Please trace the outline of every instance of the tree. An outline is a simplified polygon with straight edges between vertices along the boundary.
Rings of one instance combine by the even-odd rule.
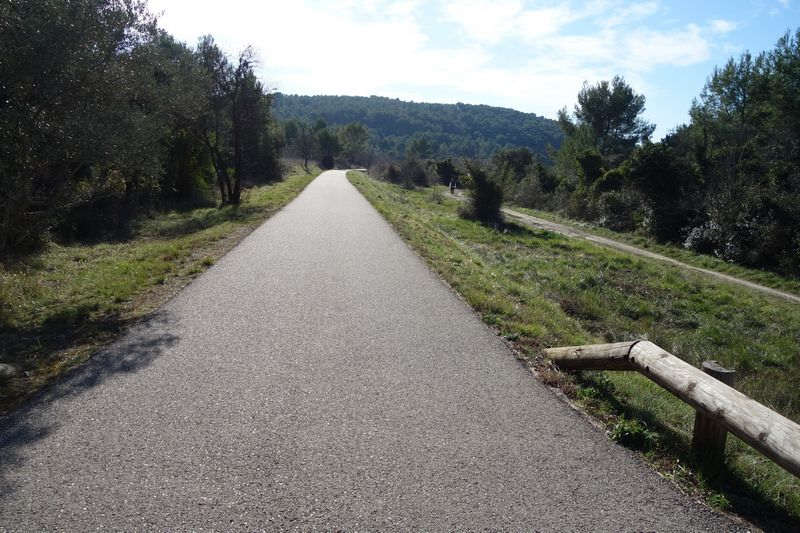
[[[413,137],[409,142],[406,149],[406,157],[414,159],[423,159],[421,160],[429,159],[432,155],[434,150],[429,140],[425,135]]]
[[[326,127],[317,130],[316,137],[316,143],[320,164],[323,169],[332,169],[335,165],[335,158],[338,156],[342,149],[338,136]]]
[[[526,173],[528,169],[534,162],[534,157],[532,152],[527,148],[522,147],[518,148],[509,148],[498,150],[492,157],[492,163],[498,169],[509,169],[513,174],[515,181],[520,181]]]
[[[575,122],[570,119],[565,109],[559,113],[559,123],[566,135],[573,135],[576,129],[583,125],[587,125],[593,134],[595,146],[609,166],[617,164],[630,154],[638,143],[646,142],[656,127],[638,116],[645,110],[645,95],[637,95],[621,76],[615,76],[610,83],[604,79],[595,85],[585,83],[578,95],[578,103],[574,109]]]
[[[232,121],[235,156],[234,165],[235,190],[240,189],[243,181],[254,182],[267,182],[277,178],[279,174],[278,154],[279,148],[278,136],[272,127],[270,112],[271,98],[266,92],[261,82],[257,79],[253,70],[253,53],[249,47],[239,56],[239,63],[234,74],[234,92],[232,104],[234,112]]]
[[[662,241],[680,241],[697,218],[701,209],[696,194],[699,183],[699,179],[694,168],[676,155],[674,151],[665,143],[649,143],[635,151],[626,169],[626,173],[634,188],[640,192],[647,208],[648,214],[645,224],[650,233]]]
[[[366,163],[367,154],[369,150],[369,132],[365,126],[361,123],[353,122],[345,126],[339,130],[339,136],[342,149],[342,153],[349,163],[362,164]]]
[[[222,204],[240,204],[243,180],[261,175],[269,179],[277,175],[277,150],[271,130],[269,112],[270,100],[254,73],[254,58],[252,50],[249,46],[240,54],[236,66],[230,63],[223,52],[216,45],[211,36],[201,38],[198,48],[199,59],[209,76],[207,87],[209,106],[208,112],[201,118],[204,143],[209,151],[216,175]]]
[[[201,40],[195,52],[159,28],[141,0],[17,0],[0,3],[0,130],[0,252],[19,251],[38,243],[46,233],[56,238],[122,236],[138,211],[160,207],[163,202],[206,201],[213,193],[212,182],[218,183],[222,203],[238,203],[244,180],[271,179],[277,176],[279,143],[270,113],[271,99],[253,73],[253,55],[248,49],[232,65],[209,36]]]
[[[800,116],[797,89],[800,78],[800,32],[793,35],[786,33],[773,50],[754,57],[748,53],[728,61],[722,68],[716,68],[690,112],[691,122],[683,136],[691,141],[691,152],[683,155],[693,160],[701,170],[705,193],[703,204],[706,220],[696,225],[689,234],[685,245],[701,251],[708,251],[727,259],[750,265],[770,268],[786,273],[797,273],[800,269],[800,256],[797,252],[800,241],[800,155],[797,120]]]
[[[36,245],[42,236],[79,197],[78,188],[88,194],[99,188],[113,189],[123,198],[134,193],[138,185],[150,187],[157,183],[161,134],[164,118],[149,107],[156,100],[147,66],[151,66],[152,55],[142,47],[156,39],[156,28],[143,3],[132,0],[76,0],[72,2],[53,0],[20,0],[0,4],[0,47],[3,56],[0,62],[0,252]]]
[[[201,38],[198,47],[199,58],[208,75],[207,92],[209,107],[206,113],[201,119],[203,140],[209,152],[216,177],[222,204],[232,203],[234,193],[230,173],[233,163],[231,131],[231,95],[233,91],[233,68],[222,51],[216,45],[212,36],[208,35]]]
[[[402,158],[415,137],[425,136],[433,150],[421,158],[472,157],[487,159],[499,148],[524,146],[543,158],[547,157],[548,144],[558,148],[563,137],[555,121],[529,113],[482,105],[417,103],[382,97],[328,96],[308,96],[277,94],[275,100],[275,116],[282,120],[314,121],[318,118],[324,119],[330,127],[341,127],[354,122],[362,124],[369,130],[371,147],[377,154],[397,160]]]
[[[435,163],[435,170],[444,185],[449,185],[455,183],[459,176],[459,172],[458,171],[453,163],[451,158],[448,158]]]
[[[502,220],[501,208],[503,201],[503,187],[492,179],[486,171],[478,163],[469,163],[467,167],[467,177],[465,181],[470,192],[469,202],[461,212],[462,216],[479,221],[485,224],[498,225]]]
[[[303,160],[303,165],[306,170],[308,170],[308,161],[312,156],[316,148],[316,138],[312,130],[312,126],[305,122],[300,122],[297,127],[297,134],[295,138],[294,145],[295,151]]]

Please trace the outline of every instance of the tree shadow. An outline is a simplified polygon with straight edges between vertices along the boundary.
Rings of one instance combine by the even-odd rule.
[[[228,222],[239,222],[247,220],[264,209],[256,206],[242,205],[213,208],[209,208],[187,212],[173,219],[162,217],[154,227],[148,228],[144,224],[141,233],[157,238],[174,238],[194,233]]]
[[[499,229],[504,233],[517,237],[542,239],[543,240],[563,240],[565,237],[546,229],[537,229],[514,222],[510,221],[505,221]]]
[[[729,502],[728,511],[745,519],[765,532],[786,533],[800,531],[800,520],[789,514],[757,491],[739,474],[733,470],[726,464],[710,464],[706,462],[693,451],[685,436],[662,422],[650,411],[630,405],[617,397],[615,387],[601,375],[591,372],[585,372],[577,377],[584,385],[589,385],[597,389],[614,412],[621,414],[627,419],[643,421],[648,428],[652,428],[658,435],[658,445],[662,453],[676,458],[702,476],[708,488],[724,494]],[[647,451],[647,448],[633,447],[641,451]]]
[[[56,381],[37,393],[22,406],[9,414],[0,417],[0,494],[8,494],[15,488],[8,478],[8,472],[22,462],[21,450],[58,429],[59,424],[46,415],[56,401],[77,396],[99,385],[116,375],[134,373],[146,367],[179,341],[178,337],[168,331],[173,322],[167,312],[160,311],[133,327],[125,337],[98,352],[85,363],[69,371]]]
[[[98,314],[95,305],[81,304],[73,307],[66,307],[53,314],[39,324],[14,324],[5,317],[0,315],[0,360],[13,364],[25,372],[40,372],[49,365],[55,363],[66,350],[88,343],[98,344],[109,341],[134,323],[135,319],[121,317],[118,312]],[[24,391],[25,385],[12,380],[7,383],[0,383],[0,413],[8,407]]]

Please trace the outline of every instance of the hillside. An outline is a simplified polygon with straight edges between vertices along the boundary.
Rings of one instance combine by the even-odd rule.
[[[560,146],[562,134],[556,122],[543,117],[510,109],[483,105],[417,103],[375,96],[366,97],[348,96],[305,96],[276,93],[273,102],[274,115],[279,119],[315,120],[320,118],[333,126],[356,122],[364,123],[372,132],[372,143],[377,150],[392,156],[403,155],[407,141],[418,136],[425,136],[432,144],[434,156],[458,156],[486,158],[499,148],[517,146],[527,147],[536,153],[546,157],[548,145]]]

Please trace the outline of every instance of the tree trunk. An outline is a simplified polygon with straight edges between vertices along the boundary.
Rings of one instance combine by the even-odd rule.
[[[237,79],[232,98],[231,106],[232,116],[232,130],[234,158],[234,165],[232,181],[233,183],[229,185],[230,189],[229,199],[231,204],[237,205],[240,203],[241,191],[241,180],[243,161],[241,142],[242,119],[240,107],[241,103],[240,94],[242,90],[241,84],[244,82],[240,79]]]

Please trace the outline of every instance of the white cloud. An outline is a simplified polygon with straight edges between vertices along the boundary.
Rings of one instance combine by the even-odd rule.
[[[531,7],[519,0],[447,0],[442,8],[448,21],[458,24],[467,36],[484,43],[495,44],[503,40],[518,39],[529,41],[558,33],[571,23],[604,13],[615,4],[619,4],[619,0],[595,0],[587,2],[579,8],[574,8],[570,2],[553,2],[549,5],[538,5]],[[648,1],[647,5],[656,3]]]
[[[711,21],[710,25],[710,29],[712,33],[719,34],[723,34],[728,33],[736,29],[738,25],[736,22],[731,21],[723,19],[716,19]]]
[[[643,72],[661,65],[686,66],[707,60],[710,56],[710,49],[708,41],[702,36],[700,28],[696,25],[690,24],[683,30],[667,32],[662,32],[645,29],[636,30],[622,40],[624,46],[621,51],[624,57],[620,63],[629,66],[633,71]]]
[[[459,24],[468,37],[486,43],[497,43],[515,30],[515,21],[522,9],[522,3],[518,0],[501,0],[495,1],[473,0],[450,2],[444,5],[443,11],[448,19]]]
[[[515,29],[523,40],[532,40],[557,33],[566,25],[582,17],[581,15],[573,12],[567,7],[562,5],[558,6],[531,10],[526,10],[519,14]]]
[[[600,22],[606,26],[614,26],[633,23],[651,16],[657,13],[660,9],[659,2],[652,1],[640,2],[622,6],[613,11]]]
[[[150,0],[151,10],[165,10],[161,24],[178,38],[194,44],[199,35],[212,33],[222,48],[232,55],[252,43],[259,55],[262,77],[268,86],[287,93],[377,95],[425,101],[458,101],[502,105],[553,117],[558,109],[572,102],[585,79],[591,82],[622,74],[637,91],[648,92],[647,73],[660,66],[686,66],[709,58],[710,38],[730,21],[712,21],[708,26],[686,25],[669,28],[670,24],[649,25],[647,21],[663,9],[656,1],[596,0],[581,3],[540,1],[531,6],[520,0],[443,0],[435,5],[417,0],[345,0],[330,4],[320,0],[270,1],[258,4],[242,0],[227,0],[223,11],[217,3],[197,0]]]

